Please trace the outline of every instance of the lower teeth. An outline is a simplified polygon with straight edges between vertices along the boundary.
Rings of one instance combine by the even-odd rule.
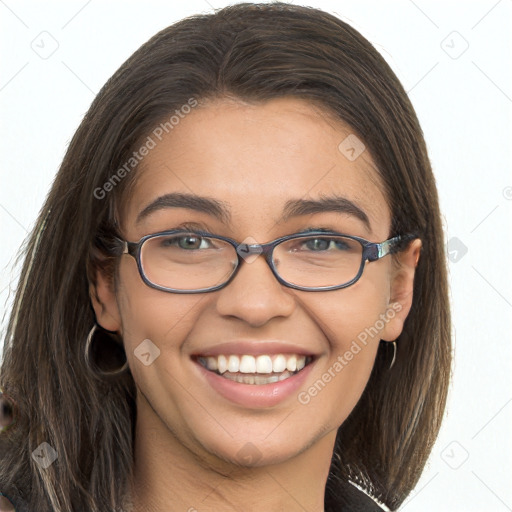
[[[268,376],[251,374],[253,375],[238,373],[225,372],[222,375],[217,372],[216,373],[221,376],[228,379],[235,381],[239,383],[248,384],[262,385],[276,382],[285,380],[290,377],[297,373],[286,370],[279,374],[275,374]]]

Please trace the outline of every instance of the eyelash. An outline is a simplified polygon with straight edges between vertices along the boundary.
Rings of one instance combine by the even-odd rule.
[[[183,223],[171,228],[173,230],[184,230],[196,233],[200,231],[207,233],[211,235],[215,235],[205,227],[197,223]]]
[[[193,233],[197,233],[200,231],[206,233],[215,237],[215,233],[213,233],[205,227],[197,223],[183,223],[171,228],[173,230],[185,230]],[[309,226],[298,232],[300,233],[304,233],[316,231],[333,232],[337,232],[334,229],[325,227],[315,226]]]

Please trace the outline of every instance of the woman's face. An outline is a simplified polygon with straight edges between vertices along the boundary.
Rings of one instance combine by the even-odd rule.
[[[149,429],[164,425],[182,445],[201,457],[258,465],[288,460],[340,426],[357,403],[370,376],[380,339],[391,341],[397,337],[410,306],[413,269],[399,272],[389,256],[366,265],[362,276],[353,286],[333,291],[311,292],[287,288],[277,281],[263,257],[242,264],[234,280],[221,290],[199,294],[173,294],[150,288],[141,280],[134,257],[125,255],[121,258],[115,293],[100,276],[98,290],[103,307],[95,303],[98,321],[103,327],[122,332],[130,367],[138,389],[138,412]],[[389,238],[390,213],[371,155],[351,139],[338,146],[352,133],[347,126],[326,117],[305,100],[282,97],[254,107],[228,100],[193,109],[144,157],[135,186],[123,213],[122,234],[127,241],[138,241],[142,236],[178,227],[184,223],[246,243],[264,243],[311,227],[325,228],[379,242]],[[195,355],[262,356],[314,355],[313,361],[297,374],[278,383],[264,385],[235,383],[202,367]],[[205,197],[219,202],[226,211],[225,218],[190,207],[161,204],[139,219],[139,214],[159,197],[174,193]],[[367,215],[368,224],[353,210],[318,207],[316,213],[298,214],[282,219],[285,206],[292,201],[317,201],[326,196],[345,198]]]

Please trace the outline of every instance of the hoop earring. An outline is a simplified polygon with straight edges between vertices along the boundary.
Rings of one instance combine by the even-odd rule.
[[[395,363],[397,351],[397,346],[396,341],[394,341],[392,342],[393,348],[393,356],[392,360],[388,369],[390,370],[394,365]]]
[[[91,329],[87,337],[85,348],[85,359],[86,365],[90,372],[95,376],[100,378],[105,377],[114,377],[120,375],[125,372],[129,368],[127,358],[122,367],[116,370],[112,371],[104,371],[99,369],[96,365],[91,362],[90,351],[91,346],[94,335],[96,333],[97,327],[102,327],[95,323]],[[106,332],[108,331],[102,329]]]

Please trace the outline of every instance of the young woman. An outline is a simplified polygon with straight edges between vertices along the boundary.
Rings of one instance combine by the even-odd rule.
[[[7,332],[0,375],[4,415],[1,442],[0,492],[19,511],[58,512],[81,511],[345,511],[396,510],[417,483],[440,427],[445,404],[451,361],[450,321],[443,238],[437,193],[420,126],[403,88],[385,61],[359,33],[337,18],[319,10],[280,3],[234,5],[211,14],[187,18],[157,34],[124,63],[98,94],[72,141],[31,236]]]

